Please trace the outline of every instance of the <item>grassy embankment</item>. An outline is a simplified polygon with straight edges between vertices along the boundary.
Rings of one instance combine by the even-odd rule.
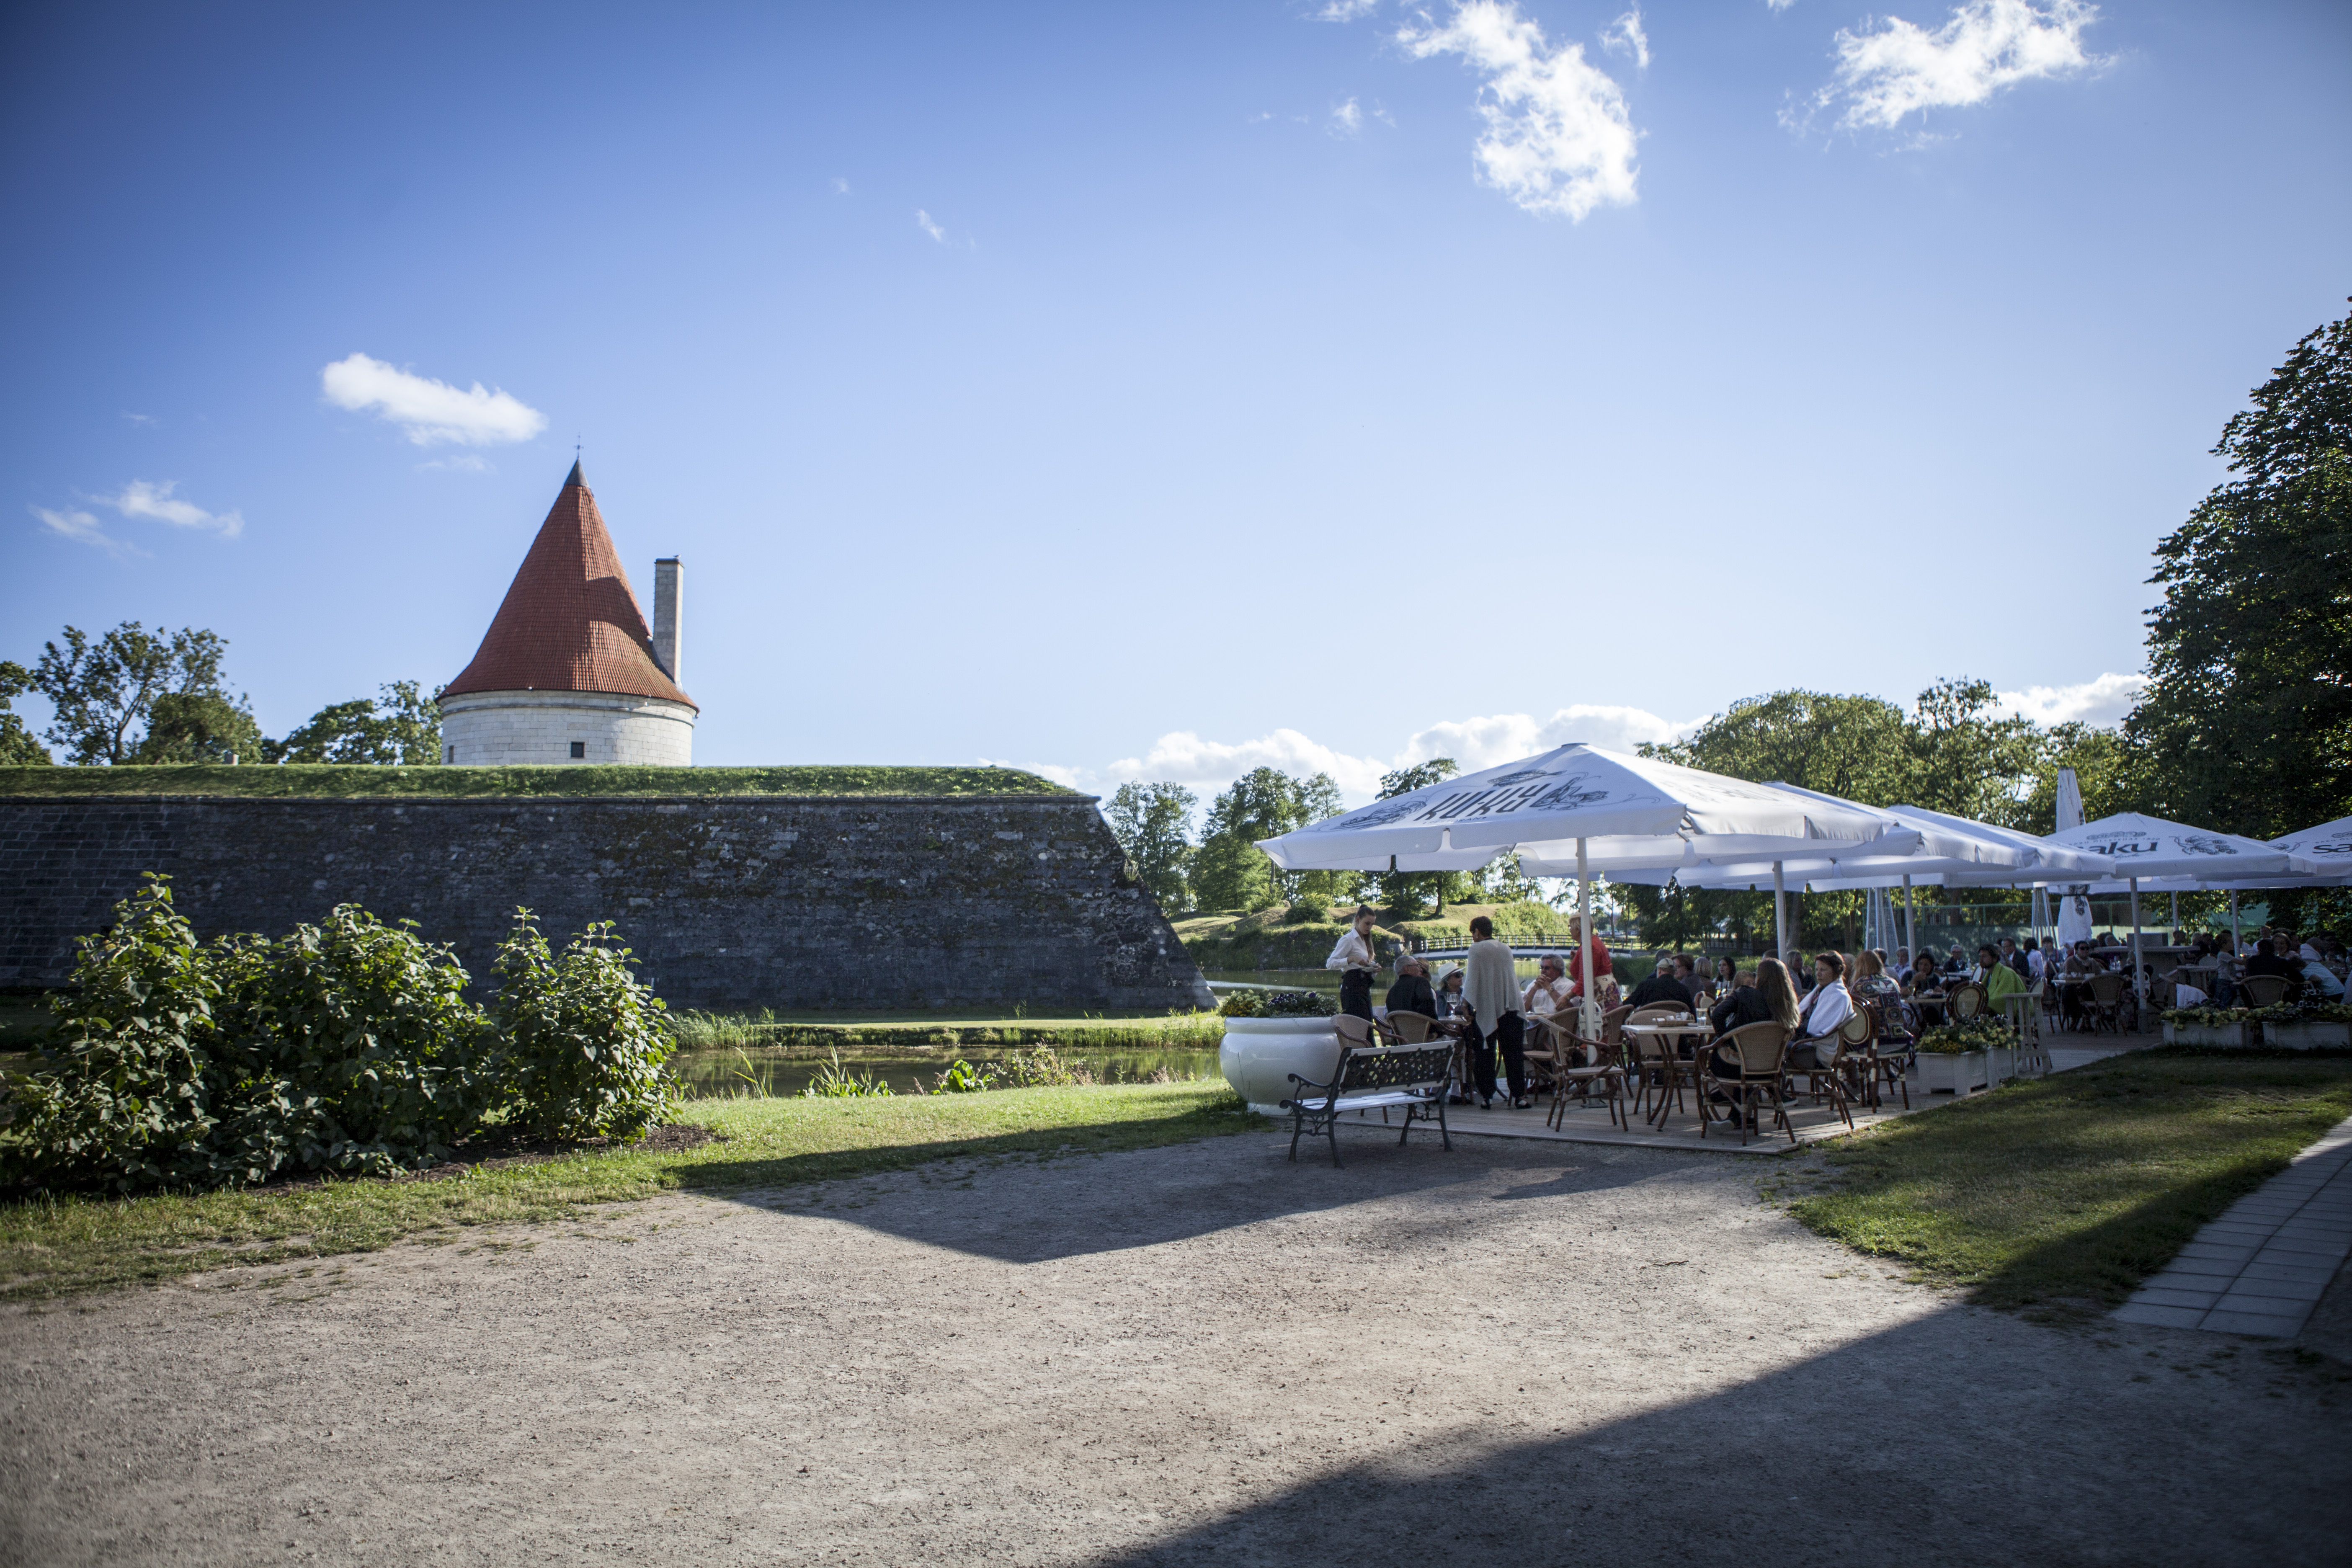
[[[766,1008],[757,1013],[720,1013],[688,1010],[674,1015],[681,1046],[690,1051],[749,1049],[775,1051],[788,1057],[823,1058],[832,1051],[941,1056],[1043,1045],[1063,1052],[1090,1050],[1141,1051],[1215,1049],[1223,1035],[1222,1020],[1213,1013],[1111,1013],[1080,1017],[945,1016],[935,1014],[795,1013],[784,1017]]]
[[[176,764],[104,767],[22,766],[0,768],[0,795],[76,796],[163,794],[282,798],[390,797],[460,798],[565,796],[889,795],[943,796],[1076,796],[1079,793],[1020,770],[988,767],[872,766],[664,767],[599,765],[525,767],[390,766],[329,764],[246,765]]]
[[[1162,1146],[1263,1127],[1221,1082],[1005,1090],[960,1095],[851,1100],[715,1100],[689,1102],[683,1119],[714,1128],[726,1140],[669,1152],[614,1150],[474,1170],[445,1179],[333,1181],[307,1186],[119,1199],[83,1197],[0,1205],[0,1300],[33,1300],[169,1279],[212,1268],[373,1250],[404,1239],[447,1241],[478,1226],[565,1219],[590,1206],[641,1199],[668,1192],[763,1190],[905,1169],[944,1159],[1046,1158]]]
[[[2352,1057],[2294,1052],[2252,1054],[2167,1048],[2129,1054],[1964,1101],[1819,1147],[1831,1170],[1823,1185],[1791,1201],[1791,1214],[1811,1228],[1863,1252],[1906,1261],[1931,1280],[1966,1287],[1978,1303],[2073,1316],[2118,1304],[2222,1210],[2284,1168],[2294,1155],[2352,1112]]]

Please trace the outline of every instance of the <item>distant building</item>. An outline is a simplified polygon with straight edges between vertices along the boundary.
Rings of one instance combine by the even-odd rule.
[[[676,557],[656,561],[654,626],[651,632],[577,461],[470,663],[439,695],[444,762],[462,765],[514,765],[574,763],[688,766],[698,707],[678,685],[683,564]]]

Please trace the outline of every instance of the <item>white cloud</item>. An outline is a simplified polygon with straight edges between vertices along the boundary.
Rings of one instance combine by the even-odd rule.
[[[927,211],[919,209],[915,216],[918,226],[935,242],[944,244],[946,240],[946,234],[942,227],[930,217]]]
[[[95,501],[111,508],[125,517],[163,521],[173,526],[212,530],[232,539],[241,533],[244,523],[240,513],[235,510],[215,514],[173,495],[177,481],[166,481],[159,485],[134,479],[119,495],[91,497]]]
[[[1795,4],[1797,0],[1767,0],[1768,7],[1776,14],[1787,10]]]
[[[1445,25],[1402,28],[1395,41],[1415,58],[1454,53],[1486,75],[1478,107],[1487,128],[1475,148],[1481,177],[1528,212],[1580,219],[1599,205],[1630,205],[1636,200],[1635,132],[1617,83],[1585,60],[1580,44],[1549,45],[1538,22],[1521,16],[1514,0],[1458,0]]]
[[[1355,98],[1351,98],[1330,112],[1330,129],[1333,134],[1353,136],[1360,131],[1364,116]]]
[[[2074,721],[2108,727],[2119,723],[2137,701],[2148,684],[2147,676],[2108,673],[2087,682],[2060,687],[2031,687],[2020,691],[1996,692],[1996,700],[2002,711],[2024,716],[2046,726]]]
[[[1838,122],[1843,129],[1894,129],[1912,113],[1982,103],[1999,90],[2025,80],[2069,76],[2105,63],[2084,50],[2081,33],[2099,16],[2095,6],[2080,0],[1971,0],[1954,10],[1950,21],[1934,33],[1895,16],[1860,33],[1841,28],[1834,37],[1835,79],[1812,98],[1811,109],[1825,110],[1844,101]]]
[[[1578,705],[1559,709],[1548,719],[1528,714],[1503,714],[1438,722],[1412,735],[1394,756],[1385,758],[1343,754],[1286,727],[1251,741],[1229,742],[1209,740],[1191,731],[1161,735],[1143,756],[1115,760],[1101,772],[1112,783],[1143,779],[1175,782],[1215,791],[1258,766],[1270,766],[1295,775],[1328,773],[1349,800],[1360,803],[1376,794],[1381,774],[1439,756],[1452,757],[1465,772],[1475,772],[1576,741],[1628,753],[1643,742],[1671,741],[1693,730],[1701,720],[1675,721],[1633,707]]]
[[[154,417],[142,414],[125,412],[121,416],[128,422],[140,426],[154,426],[157,423]]]
[[[493,471],[493,466],[485,458],[476,454],[457,454],[446,458],[433,459],[417,465],[420,471],[436,471],[484,472]]]
[[[321,371],[322,391],[330,403],[352,411],[373,411],[386,421],[401,426],[411,441],[423,447],[443,442],[476,447],[530,440],[546,427],[546,417],[502,391],[487,390],[477,381],[468,391],[415,374],[356,352],[345,359],[330,364]]]
[[[851,188],[850,184],[845,177],[835,177],[831,182],[831,187],[835,194],[844,195],[850,194]]]
[[[1651,52],[1639,9],[1635,8],[1624,14],[1601,31],[1599,37],[1605,52],[1628,54],[1633,58],[1638,69],[1646,70],[1651,63]]]
[[[1371,15],[1377,8],[1378,0],[1329,0],[1315,16],[1315,19],[1327,22],[1349,23]]]
[[[1034,773],[1067,787],[1076,789],[1089,789],[1093,776],[1092,771],[1049,763],[1022,763],[982,757],[977,760],[980,765],[1009,768]]]
[[[132,545],[107,535],[94,514],[85,510],[59,511],[34,506],[33,512],[53,534],[64,539],[101,549],[117,560],[149,553]]]

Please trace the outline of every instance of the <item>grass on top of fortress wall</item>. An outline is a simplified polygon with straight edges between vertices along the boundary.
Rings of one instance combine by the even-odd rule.
[[[0,795],[29,797],[171,795],[278,798],[396,797],[436,798],[785,795],[790,796],[1083,796],[1037,775],[1005,767],[901,766],[661,767],[591,764],[534,767],[399,766],[345,764],[0,766]]]

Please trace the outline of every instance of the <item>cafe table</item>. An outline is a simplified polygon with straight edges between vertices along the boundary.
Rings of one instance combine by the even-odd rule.
[[[1696,1094],[1699,1048],[1714,1037],[1712,1026],[1704,1016],[1683,1021],[1666,1020],[1621,1026],[1622,1036],[1633,1039],[1652,1039],[1675,1043],[1655,1058],[1644,1058],[1638,1049],[1630,1053],[1629,1067],[1637,1072],[1646,1071],[1654,1064],[1663,1077],[1657,1109],[1644,1119],[1662,1126],[1670,1103],[1680,1103],[1680,1090],[1686,1080]],[[1687,1043],[1691,1054],[1684,1056],[1682,1047]]]

